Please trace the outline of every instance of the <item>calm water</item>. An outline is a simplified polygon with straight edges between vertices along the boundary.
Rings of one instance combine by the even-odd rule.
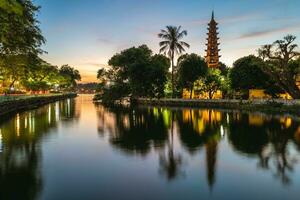
[[[287,116],[270,116],[257,113],[245,114],[234,112],[222,112],[217,110],[175,109],[148,107],[136,109],[109,109],[92,103],[91,96],[81,96],[76,99],[57,102],[32,111],[24,112],[0,121],[0,191],[1,199],[19,200],[36,199],[58,200],[63,199],[165,199],[264,199],[300,199],[300,119]]]

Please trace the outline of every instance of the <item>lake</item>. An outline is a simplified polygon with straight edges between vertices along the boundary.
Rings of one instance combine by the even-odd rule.
[[[231,200],[264,199],[300,199],[300,117],[285,115],[268,115],[260,113],[242,113],[237,111],[202,109],[156,107],[122,108],[109,108],[93,104],[91,95],[82,95],[74,99],[69,99],[44,106],[38,109],[19,113],[0,120],[0,195],[0,199],[24,200],[31,199],[63,200],[92,199],[173,199],[226,199]]]

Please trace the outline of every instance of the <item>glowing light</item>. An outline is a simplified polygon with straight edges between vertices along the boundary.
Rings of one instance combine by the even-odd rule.
[[[27,129],[27,116],[26,116],[24,121],[25,125],[25,129]]]
[[[20,118],[19,114],[17,114],[16,123],[16,131],[18,138],[20,135]]]
[[[49,105],[48,112],[48,122],[50,125],[51,121],[51,105]]]
[[[55,107],[55,120],[58,121],[59,119],[59,114],[60,110],[59,106],[59,102],[56,102]]]
[[[220,128],[220,132],[222,139],[225,135],[225,131],[223,125],[221,125]]]

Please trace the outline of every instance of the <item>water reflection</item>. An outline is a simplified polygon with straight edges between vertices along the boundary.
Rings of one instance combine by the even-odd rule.
[[[119,108],[109,109],[99,105],[96,107],[99,119],[98,128],[99,135],[103,137],[107,136],[111,145],[127,155],[132,155],[145,157],[151,152],[155,152],[158,158],[159,168],[159,174],[168,180],[174,180],[179,177],[185,177],[185,169],[189,163],[185,161],[184,153],[193,156],[197,156],[201,151],[205,151],[205,156],[207,185],[212,189],[217,180],[216,173],[218,169],[218,161],[223,159],[219,155],[219,146],[222,141],[226,141],[231,149],[240,157],[257,160],[257,165],[258,169],[262,169],[285,185],[291,184],[293,180],[293,173],[299,157],[300,143],[300,124],[297,118],[293,119],[289,116],[275,116],[265,115],[257,113],[251,114],[236,112],[223,112],[215,110],[181,109],[172,109],[151,107],[143,108]]]
[[[299,134],[299,122],[294,121],[289,117],[268,117],[256,114],[258,115],[243,115],[238,117],[234,117],[230,125],[230,132],[229,137],[235,149],[250,156],[254,156],[258,157],[258,167],[269,171],[284,184],[288,184],[291,183],[293,169],[297,159],[297,154],[294,152],[290,152],[291,146],[294,145],[298,146],[299,151],[299,140],[296,138]]]
[[[6,119],[1,119],[0,130],[0,142],[1,146],[0,159],[0,199],[37,199],[43,187],[43,183],[41,171],[41,160],[42,155],[40,143],[58,128],[59,121],[63,120],[69,122],[78,119],[79,113],[75,111],[75,101],[70,99],[58,102],[57,102],[32,111],[24,112],[16,115],[12,118]]]
[[[115,108],[107,110],[102,107],[98,108],[99,123],[98,128],[100,136],[107,132],[109,133],[110,143],[117,148],[129,154],[134,154],[143,156],[147,154],[151,149],[158,149],[162,148],[166,145],[168,134],[168,124],[164,120],[164,116],[161,111],[157,111],[150,109],[137,110],[126,108]]]
[[[298,188],[300,171],[299,161],[300,141],[300,125],[299,118],[281,115],[273,116],[256,113],[244,113],[202,109],[176,109],[153,107],[131,108],[106,108],[100,105],[94,105],[89,97],[83,96],[73,100],[68,100],[51,104],[36,110],[21,113],[0,122],[0,199],[121,199],[154,199],[194,199],[198,198],[209,199],[221,199],[225,196],[229,199],[281,199],[286,194],[291,199],[297,199],[299,192]]]

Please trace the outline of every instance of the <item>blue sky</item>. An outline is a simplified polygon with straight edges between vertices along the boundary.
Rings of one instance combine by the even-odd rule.
[[[256,53],[256,49],[262,45],[281,38],[289,33],[298,36],[297,43],[300,44],[300,0],[294,0],[169,0],[34,0],[35,4],[40,5],[41,9],[38,17],[42,31],[47,40],[46,45],[42,48],[49,53],[42,56],[45,60],[56,65],[69,64],[81,71],[83,82],[96,81],[96,72],[100,67],[105,67],[110,57],[123,49],[143,44],[147,44],[156,54],[159,50],[157,33],[167,25],[180,25],[189,32],[185,39],[191,46],[187,53],[196,53],[204,56],[207,23],[210,19],[212,10],[214,9],[216,19],[219,23],[221,60],[230,66],[238,57]]]

